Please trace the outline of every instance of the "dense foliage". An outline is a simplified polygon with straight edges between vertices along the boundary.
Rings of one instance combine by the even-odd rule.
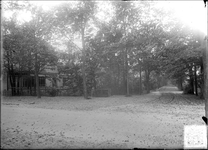
[[[146,2],[142,1],[136,2],[106,2],[107,6],[102,7],[112,9],[111,13],[102,10],[99,2],[79,1],[81,2],[66,2],[53,8],[53,11],[46,11],[36,6],[27,3],[27,8],[17,3],[8,3],[9,4],[5,11],[9,10],[15,12],[26,9],[32,13],[32,20],[24,23],[18,23],[16,15],[9,19],[3,18],[3,37],[4,59],[4,67],[5,71],[12,75],[14,71],[23,71],[36,72],[36,76],[47,65],[58,65],[59,75],[64,78],[64,86],[70,91],[71,95],[83,95],[86,99],[93,89],[111,89],[112,94],[124,94],[126,95],[147,93],[171,82],[176,85],[186,93],[194,94],[203,96],[203,63],[202,54],[205,48],[203,44],[202,35],[178,21],[171,12],[166,11],[157,6],[155,2]],[[102,11],[107,18],[99,18],[98,13]],[[11,75],[11,83],[13,83]]]

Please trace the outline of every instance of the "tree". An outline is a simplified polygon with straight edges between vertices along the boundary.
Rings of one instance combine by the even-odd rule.
[[[130,96],[129,87],[129,51],[131,47],[128,47],[131,45],[127,45],[127,41],[130,31],[131,33],[132,24],[136,23],[134,21],[134,19],[135,11],[133,7],[133,3],[131,2],[114,2],[113,4],[115,7],[115,17],[117,24],[117,25],[120,29],[122,33],[122,37],[118,44],[123,46],[123,60],[124,70],[123,74],[124,86],[126,90],[126,96]]]
[[[4,35],[3,47],[4,49],[4,61],[5,59],[4,65],[10,77],[10,82],[12,87],[14,90],[15,84],[15,74],[13,73],[18,72],[27,71],[32,72],[36,71],[38,74],[42,71],[44,70],[47,65],[55,65],[56,61],[56,57],[52,47],[44,41],[34,36],[33,30],[29,27],[28,28],[24,27],[22,28],[18,28],[16,33],[14,30],[16,29],[13,29],[9,30],[11,34]],[[15,94],[13,90],[12,91],[13,95]],[[38,53],[36,53],[36,52],[38,48]],[[36,85],[37,87],[37,83],[36,81]]]
[[[39,74],[42,69],[42,67],[44,67],[54,61],[57,61],[54,59],[56,59],[54,55],[53,55],[50,50],[48,54],[50,57],[50,55],[52,56],[51,59],[45,59],[38,56],[47,56],[47,53],[44,52],[48,50],[46,49],[51,49],[52,51],[52,47],[48,44],[47,46],[43,41],[43,40],[47,40],[48,37],[46,36],[50,36],[53,26],[53,19],[50,15],[52,14],[50,13],[44,12],[42,8],[32,5],[29,8],[29,9],[32,13],[33,14],[32,19],[29,23],[25,23],[27,24],[25,25],[30,27],[30,34],[34,35],[33,39],[37,42],[36,43],[33,47],[35,58],[35,73],[36,87],[37,97],[40,98],[41,98],[40,92],[39,81]]]
[[[145,87],[148,94],[150,91],[150,75],[152,71],[157,71],[157,73],[159,73],[160,61],[158,61],[159,53],[163,50],[166,36],[166,34],[164,30],[164,24],[162,24],[161,20],[164,19],[164,14],[159,11],[154,5],[150,7],[150,3],[142,2],[137,6],[141,13],[139,18],[137,18],[138,22],[136,27],[135,25],[132,32],[133,33],[132,44],[134,48],[132,50],[132,57],[134,57],[136,61],[135,60],[134,66],[136,66],[139,68],[135,70],[138,70],[140,73],[140,80],[142,75],[142,71],[146,72],[145,73]],[[140,91],[142,88],[142,86],[140,82]]]
[[[57,9],[58,10],[56,16],[58,16],[57,23],[58,21],[58,26],[60,26],[66,30],[67,27],[68,29],[74,33],[78,32],[81,36],[82,42],[82,70],[83,80],[84,98],[86,99],[88,98],[86,80],[85,66],[86,60],[86,44],[85,42],[86,30],[89,25],[90,18],[92,18],[94,12],[95,2],[91,2],[81,1],[77,3],[76,7],[72,8],[68,7],[69,5],[64,4]]]
[[[163,68],[168,76],[177,80],[179,87],[179,89],[183,89],[186,93],[194,94],[194,92],[197,96],[198,92],[198,90],[197,92],[198,87],[202,87],[201,84],[203,82],[199,71],[203,69],[202,61],[202,57],[201,48],[202,48],[199,43],[199,39],[196,36],[193,30],[187,27],[182,25],[177,25],[179,26],[175,26],[171,32],[169,32],[169,36],[170,38],[166,41],[165,45],[166,45],[164,50],[160,54],[160,58],[164,63],[162,64]],[[188,84],[184,83],[188,81]],[[198,74],[195,72],[199,72]]]
[[[3,33],[4,41],[3,45],[5,53],[4,53],[6,71],[7,70],[10,77],[10,81],[12,88],[12,94],[15,95],[15,72],[20,72],[18,79],[19,80],[22,71],[27,71],[33,73],[35,73],[36,77],[36,90],[38,98],[40,98],[39,80],[38,75],[40,72],[44,70],[47,65],[54,65],[56,62],[56,57],[52,47],[44,39],[49,31],[51,25],[47,21],[48,17],[46,13],[41,13],[41,10],[35,7],[31,6],[27,10],[31,9],[35,13],[31,22],[25,23],[21,23],[17,22],[17,17],[14,12],[13,18],[10,20],[3,19],[3,24],[4,29]],[[46,22],[43,23],[44,18]]]

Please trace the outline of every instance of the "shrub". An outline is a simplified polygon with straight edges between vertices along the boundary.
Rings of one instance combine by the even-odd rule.
[[[184,85],[186,86],[183,88],[183,93],[186,94],[192,94],[193,89],[188,85]]]
[[[57,93],[57,89],[53,87],[51,87],[51,88],[47,90],[47,92],[50,96],[55,97]]]

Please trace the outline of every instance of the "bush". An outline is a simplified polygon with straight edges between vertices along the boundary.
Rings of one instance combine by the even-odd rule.
[[[183,93],[186,94],[193,94],[193,89],[188,85],[186,85],[183,89]]]
[[[47,92],[50,96],[55,97],[57,93],[57,89],[53,87],[51,87],[51,88],[47,90]]]

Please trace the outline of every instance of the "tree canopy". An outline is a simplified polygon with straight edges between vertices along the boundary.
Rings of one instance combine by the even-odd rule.
[[[171,10],[165,10],[158,6],[158,2],[142,1],[120,2],[122,1],[108,2],[90,1],[64,2],[46,11],[40,6],[25,1],[21,2],[17,1],[12,2],[8,1],[3,3],[4,7],[4,13],[2,21],[3,31],[4,65],[4,71],[12,75],[16,71],[25,71],[36,72],[36,78],[46,65],[53,65],[58,66],[59,74],[66,78],[64,85],[70,89],[72,95],[83,95],[87,98],[93,88],[97,89],[104,88],[111,89],[112,94],[123,94],[127,96],[134,94],[148,93],[164,85],[169,81],[176,85],[187,93],[194,94],[203,96],[203,70],[204,66],[203,55],[205,48],[202,38],[204,35],[184,24],[175,16]],[[31,16],[29,21],[18,22],[18,15],[21,11],[30,12]],[[10,12],[11,16],[6,16],[7,12]],[[14,77],[11,76],[11,84]],[[37,96],[39,90],[37,85]],[[38,86],[38,77],[36,82]],[[197,90],[200,89],[201,93]]]

